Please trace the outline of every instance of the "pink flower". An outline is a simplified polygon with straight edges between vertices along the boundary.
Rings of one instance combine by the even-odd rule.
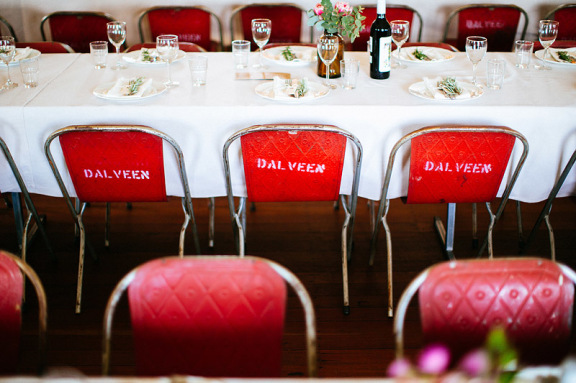
[[[445,346],[437,344],[433,344],[428,346],[420,353],[418,361],[418,367],[421,372],[426,374],[430,374],[437,375],[443,373],[448,368],[450,361],[450,355],[449,351]]]
[[[412,368],[410,363],[405,357],[400,359],[396,359],[392,361],[388,367],[387,372],[388,377],[396,378],[401,377],[407,377],[410,373]]]
[[[313,9],[314,13],[318,16],[321,16],[324,10],[322,5],[320,4],[322,3],[318,3]]]
[[[338,13],[343,13],[347,14],[352,12],[352,8],[349,3],[341,1],[339,1],[335,3],[335,6],[334,6]]]
[[[486,351],[481,349],[469,351],[461,360],[459,364],[460,364],[460,368],[470,376],[473,377],[479,376],[489,371],[490,366],[490,362],[489,357]]]

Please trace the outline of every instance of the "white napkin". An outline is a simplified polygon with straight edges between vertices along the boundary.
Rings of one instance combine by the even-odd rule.
[[[133,54],[127,54],[123,55],[123,59],[129,62],[134,63],[142,63],[161,62],[160,58],[156,49],[150,48],[144,48],[136,52],[133,52]],[[155,58],[155,61],[150,61],[144,59],[146,51],[149,56]]]
[[[444,52],[437,49],[432,48],[428,47],[412,47],[406,48],[401,50],[400,55],[400,59],[407,61],[424,62],[430,62],[446,60],[448,58]],[[430,61],[426,60],[420,60],[415,57],[412,53],[417,49],[424,54],[430,58]]]
[[[570,63],[567,61],[563,60],[559,58],[558,53],[562,51],[566,52],[571,56],[575,58],[576,58],[576,47],[572,48],[566,48],[562,49],[554,48],[549,48],[549,52],[553,59],[558,62],[565,63]],[[572,64],[576,64],[576,63],[572,63]]]
[[[287,62],[313,62],[316,56],[317,50],[313,48],[303,47],[299,47],[290,47],[292,52],[296,59],[290,61],[286,59],[282,53],[287,47],[280,48],[277,55],[276,54],[274,59]]]
[[[274,99],[282,100],[295,99],[294,95],[297,88],[302,82],[306,85],[307,91],[303,96],[299,97],[299,99],[311,98],[315,97],[309,87],[307,78],[297,79],[282,79],[278,77],[274,77],[273,87]]]
[[[17,49],[12,61],[18,61],[22,60],[26,58],[30,55],[31,51],[31,48],[29,47],[25,47],[27,48]]]
[[[142,97],[145,92],[151,87],[152,83],[152,79],[142,78],[143,80],[142,84],[138,88],[137,92],[133,95],[129,95],[130,91],[130,80],[135,80],[138,78],[128,78],[120,77],[115,83],[106,94],[110,97],[135,98]]]
[[[438,89],[437,83],[443,80],[443,77],[438,77],[432,78],[424,77],[423,80],[426,89],[425,89],[429,96],[434,99],[441,100],[449,100],[450,98],[443,92]],[[465,87],[462,86],[462,83],[459,83],[459,85],[462,90],[461,94],[460,94],[453,98],[455,100],[468,99],[472,97],[472,93]]]

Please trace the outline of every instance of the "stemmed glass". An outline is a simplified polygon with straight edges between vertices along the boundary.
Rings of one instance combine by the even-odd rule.
[[[160,58],[168,64],[168,81],[164,83],[168,88],[178,86],[180,83],[172,81],[171,76],[171,65],[172,61],[176,58],[179,50],[178,36],[174,35],[159,35],[156,40],[156,48]]]
[[[117,59],[116,65],[112,67],[113,70],[120,69],[124,69],[128,68],[121,62],[120,57],[120,49],[121,45],[125,42],[126,38],[126,22],[115,21],[107,23],[107,33],[109,41],[114,45],[116,49]]]
[[[16,52],[15,49],[15,39],[11,36],[0,36],[0,59],[6,64],[7,68],[7,79],[0,89],[0,91],[5,91],[14,88],[18,86],[18,84],[11,81],[10,74],[10,70],[9,63],[13,58]]]
[[[538,69],[545,70],[550,70],[551,68],[545,61],[548,54],[549,48],[554,42],[557,37],[558,31],[559,22],[551,20],[540,20],[538,32],[539,36],[539,40],[541,44],[544,48],[544,53],[542,59],[542,65],[538,67]]]
[[[487,49],[487,40],[485,37],[477,36],[470,36],[466,38],[466,51],[468,59],[472,62],[473,68],[473,81],[474,85],[477,85],[476,71],[478,63],[482,60],[486,53]]]
[[[253,19],[251,23],[252,33],[254,42],[258,45],[259,49],[259,63],[254,66],[257,68],[264,68],[262,61],[262,48],[267,44],[271,34],[271,28],[272,24],[271,20],[267,19]]]
[[[326,78],[325,85],[331,89],[335,89],[336,85],[330,83],[329,77],[330,71],[330,64],[333,62],[337,55],[339,47],[339,40],[338,36],[330,35],[322,35],[319,39],[317,45],[318,55],[322,61],[326,66]]]
[[[396,52],[397,54],[397,58],[396,63],[392,68],[403,69],[407,67],[400,61],[401,46],[408,40],[409,36],[410,25],[409,21],[399,20],[395,20],[390,22],[391,28],[392,39],[398,48]]]

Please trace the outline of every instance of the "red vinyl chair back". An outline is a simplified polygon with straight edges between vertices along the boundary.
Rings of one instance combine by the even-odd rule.
[[[141,132],[125,131],[112,132],[92,131],[71,131],[60,136],[60,142],[68,170],[78,197],[85,202],[136,202],[141,201],[154,202],[167,200],[165,182],[162,141],[160,137]]]
[[[92,41],[108,41],[107,32],[107,23],[116,20],[108,14],[96,12],[56,12],[46,16],[42,19],[40,28],[43,41],[47,41],[46,30],[46,22],[49,28],[52,41],[57,41],[62,42],[70,46],[75,52],[82,53],[90,53],[90,48],[89,43]],[[111,43],[110,48],[111,52],[114,48]]]
[[[18,353],[20,341],[21,329],[21,313],[23,297],[23,283],[24,279],[19,267],[14,261],[2,252],[0,252],[0,292],[0,331],[2,342],[2,347],[0,347],[0,375],[11,374],[16,373],[18,364]]]
[[[482,36],[487,38],[488,42],[488,51],[504,51],[508,52],[512,50],[513,46],[522,17],[524,21],[521,31],[520,38],[524,39],[528,21],[527,13],[520,7],[513,5],[482,4],[460,7],[449,15],[444,34],[443,42],[451,44],[461,51],[465,51],[466,38],[469,36]],[[448,39],[448,35],[452,21],[457,18],[457,37],[454,39]]]
[[[576,4],[565,4],[561,5],[548,14],[544,19],[550,19],[554,20],[559,21],[559,24],[557,40],[576,40]],[[552,44],[556,49],[557,45]]]
[[[574,300],[574,282],[566,275],[562,266],[549,260],[533,258],[510,258],[512,259],[468,260],[441,263],[430,268],[419,290],[419,304],[423,335],[427,343],[445,343],[455,355],[455,360],[469,350],[482,346],[490,329],[497,327],[503,327],[511,341],[518,350],[522,361],[537,364],[558,364],[569,352]]]
[[[267,131],[263,130],[241,136],[241,144],[248,198],[253,202],[270,201],[334,201],[338,199],[346,144],[346,137],[337,133],[326,131]]]
[[[506,133],[458,130],[453,132],[431,132],[414,137],[411,142],[410,172],[407,203],[442,203],[489,202],[495,199],[508,163],[516,138]]]

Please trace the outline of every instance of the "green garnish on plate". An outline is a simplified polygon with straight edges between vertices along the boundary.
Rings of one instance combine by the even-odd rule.
[[[566,51],[558,51],[557,54],[558,54],[558,58],[562,60],[563,61],[574,64],[575,62],[576,64],[576,57],[571,55]]]
[[[281,53],[285,60],[290,61],[292,61],[297,58],[296,56],[291,50],[290,46],[287,46]]]
[[[415,49],[413,52],[413,56],[417,59],[423,61],[433,61],[428,56],[418,49]]]
[[[462,93],[462,89],[457,83],[455,77],[447,77],[437,82],[437,88],[449,98],[453,99]]]
[[[142,77],[138,77],[138,78],[130,80],[128,84],[128,96],[131,96],[137,93],[139,89],[139,88],[143,83],[144,78]]]
[[[305,96],[309,89],[308,88],[308,84],[307,79],[303,78],[299,83],[296,89],[294,94],[295,98],[299,98]]]
[[[149,50],[144,48],[141,53],[142,53],[142,61],[149,62],[155,62],[159,60],[159,57],[155,55],[151,55]]]

